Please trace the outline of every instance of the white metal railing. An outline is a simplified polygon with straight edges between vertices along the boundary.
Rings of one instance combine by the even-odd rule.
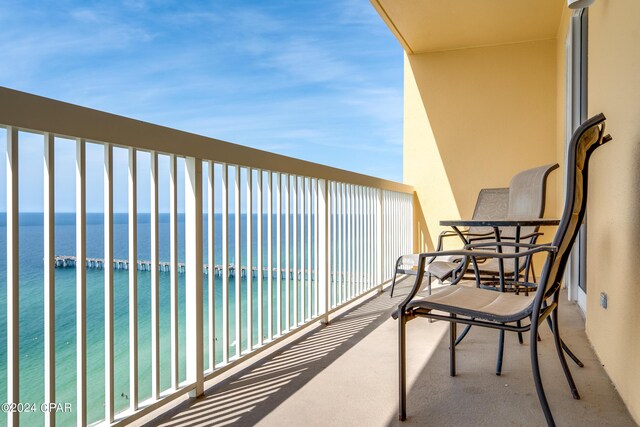
[[[56,402],[55,207],[54,147],[58,138],[75,139],[76,149],[75,232],[76,280],[76,424],[82,426],[95,421],[87,406],[87,278],[86,143],[104,146],[104,409],[101,420],[106,424],[127,424],[183,394],[201,395],[206,381],[299,328],[316,321],[328,321],[329,313],[391,279],[395,258],[413,250],[413,189],[409,186],[231,144],[7,89],[0,87],[0,127],[6,129],[7,177],[7,403],[20,403],[20,374],[19,257],[18,156],[19,136],[24,132],[42,135],[44,143],[44,402]],[[140,400],[139,346],[138,219],[137,208],[140,197],[149,199],[150,215],[151,352],[150,357],[151,398]],[[162,390],[160,299],[161,281],[159,239],[159,158],[169,161],[169,242],[170,350],[169,387]],[[122,411],[114,402],[114,274],[128,274],[129,406]],[[128,150],[128,272],[114,272],[114,147]],[[178,161],[184,162],[184,274],[186,346],[179,346],[179,242]],[[138,194],[138,152],[150,153],[150,194]],[[56,411],[44,412],[45,426],[55,423]],[[21,415],[16,411],[8,413],[8,425],[16,425]],[[180,382],[180,358],[186,359],[186,381]],[[221,277],[216,278],[217,259]]]

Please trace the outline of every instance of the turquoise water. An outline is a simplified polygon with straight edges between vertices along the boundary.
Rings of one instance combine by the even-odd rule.
[[[22,213],[20,220],[20,403],[35,403],[38,408],[44,400],[44,369],[43,230],[41,213]],[[57,414],[58,426],[74,425],[76,418],[76,350],[75,269],[57,268],[56,276],[56,402],[72,403],[73,412]],[[102,270],[88,269],[87,274],[87,353],[88,419],[90,423],[104,419],[104,276]],[[114,275],[114,352],[115,374],[114,388],[116,412],[129,407],[129,345],[128,272],[115,270]],[[139,401],[151,397],[151,347],[150,272],[138,271],[138,291]],[[160,294],[160,357],[161,391],[170,387],[170,274],[160,272],[159,276]],[[6,402],[7,386],[6,375],[6,224],[4,213],[0,218],[0,402]],[[75,255],[75,214],[56,214],[56,255]],[[103,214],[87,214],[87,256],[101,258],[103,254]],[[185,297],[184,274],[179,274],[179,341],[180,355],[179,372],[180,382],[185,379]],[[114,214],[114,258],[128,258],[127,214]],[[149,214],[139,214],[138,219],[138,259],[150,260],[150,233]],[[159,220],[160,261],[169,261],[169,214],[161,214]],[[222,302],[222,279],[217,276],[215,281],[216,305],[215,309],[216,321],[215,339],[221,342],[222,330],[221,306]],[[235,354],[235,338],[233,309],[236,297],[234,278],[229,279],[230,332],[230,354]],[[215,216],[215,252],[216,264],[221,264],[221,217]],[[43,414],[38,412],[21,414],[23,425],[36,426],[43,425]],[[229,216],[229,263],[235,263],[234,256],[234,215]],[[204,287],[204,342],[209,342],[210,332],[206,326],[208,307],[207,279],[205,274]],[[179,216],[179,260],[184,262],[184,216]],[[247,315],[245,279],[243,277],[241,300],[243,322]],[[254,303],[254,334],[251,341],[257,343],[257,308]],[[205,214],[203,246],[205,262],[207,258],[206,218]],[[254,214],[254,266],[258,238]],[[263,308],[265,329],[267,307],[265,278]],[[246,238],[241,241],[241,259],[246,260]],[[242,235],[246,232],[246,214],[240,216]],[[208,369],[208,347],[205,343],[205,369]],[[221,362],[221,347],[217,346],[216,363]],[[257,286],[253,285],[254,301],[257,301]],[[6,416],[0,418],[0,425],[7,425]],[[243,337],[242,348],[247,347],[246,337]],[[277,322],[274,309],[274,330]],[[266,234],[266,215],[263,221]],[[313,289],[314,283],[305,285]]]

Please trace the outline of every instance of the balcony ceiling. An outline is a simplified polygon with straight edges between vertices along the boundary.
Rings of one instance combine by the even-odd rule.
[[[373,5],[399,41],[408,54],[513,43],[554,38],[558,29],[562,13],[566,5],[566,0],[456,0],[452,1],[432,0],[370,0]]]

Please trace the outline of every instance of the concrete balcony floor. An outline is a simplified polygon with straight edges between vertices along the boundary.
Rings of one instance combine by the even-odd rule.
[[[187,401],[149,424],[167,426],[253,425],[276,426],[386,426],[390,425],[451,426],[540,426],[546,424],[538,402],[530,370],[528,334],[523,345],[518,344],[516,334],[507,333],[503,376],[495,376],[498,331],[474,328],[457,349],[457,377],[448,376],[448,323],[417,319],[408,323],[408,420],[402,423],[397,420],[397,324],[389,315],[411,285],[408,280],[401,284],[392,299],[387,292],[367,300],[332,321],[330,325],[317,328],[258,362],[207,390],[202,398]],[[539,350],[544,385],[557,424],[575,426],[636,426],[593,351],[584,332],[584,322],[577,307],[564,299],[559,313],[564,340],[586,365],[583,369],[569,361],[582,400],[572,398],[557,358],[551,335],[547,327],[542,330]]]

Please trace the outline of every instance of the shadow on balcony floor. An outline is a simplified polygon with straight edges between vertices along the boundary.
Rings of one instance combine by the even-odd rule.
[[[388,297],[370,299],[344,314],[332,320],[330,325],[322,327],[311,332],[242,372],[207,390],[204,397],[189,402],[173,410],[161,420],[155,420],[151,425],[173,426],[196,425],[254,425],[315,377],[388,319],[396,299],[392,301]]]
[[[498,331],[474,329],[458,348],[458,377],[448,376],[448,324],[418,319],[408,323],[408,374],[409,383],[408,420],[403,423],[397,422],[397,324],[388,316],[406,291],[406,283],[392,300],[387,293],[371,299],[332,321],[331,325],[315,330],[258,363],[208,390],[203,397],[179,406],[163,417],[154,421],[152,425],[173,426],[249,425],[326,426],[423,425],[450,426],[537,426],[545,424],[530,374],[528,334],[523,345],[519,345],[515,334],[507,334],[503,375],[497,378],[494,373]],[[585,363],[585,369],[570,366],[583,399],[578,401],[572,399],[558,361],[549,330],[543,330],[540,350],[543,380],[558,425],[595,425],[636,426],[592,350],[584,332],[584,324],[576,306],[562,303],[560,314],[565,340]]]

